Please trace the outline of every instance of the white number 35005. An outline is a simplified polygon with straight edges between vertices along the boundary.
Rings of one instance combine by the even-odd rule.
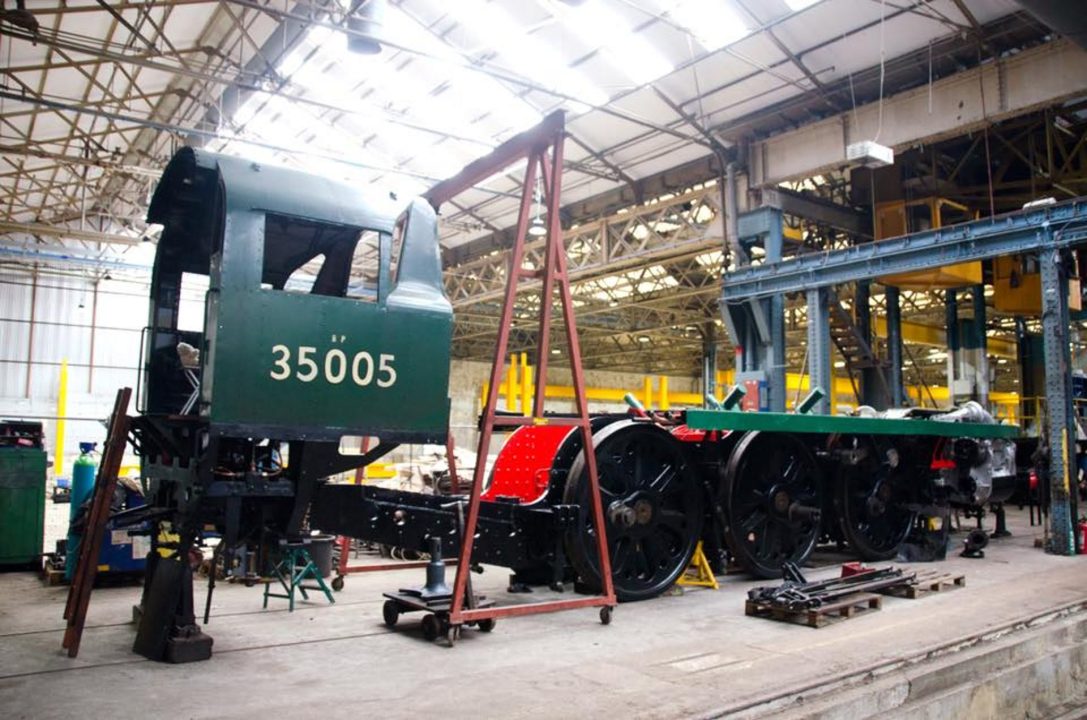
[[[334,347],[326,352],[321,363],[316,357],[317,348],[309,346],[299,346],[297,350],[293,373],[294,377],[301,382],[311,382],[322,376],[327,383],[341,384],[348,378],[360,387],[365,387],[376,381],[377,386],[383,388],[389,387],[396,383],[397,374],[393,364],[396,357],[392,354],[379,354],[376,365],[373,357],[368,351],[359,351],[350,358],[340,349]],[[279,344],[272,347],[274,368],[268,374],[273,380],[284,381],[292,376],[292,350],[286,345]]]

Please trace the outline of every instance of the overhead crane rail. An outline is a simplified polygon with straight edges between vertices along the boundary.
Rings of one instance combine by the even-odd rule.
[[[726,273],[723,279],[723,297],[726,302],[739,302],[802,289],[807,290],[872,279],[880,276],[928,269],[938,266],[1038,250],[1068,248],[1087,240],[1087,199],[1077,198],[1062,203],[1023,210],[986,219],[829,251],[804,254],[779,261],[741,267]]]

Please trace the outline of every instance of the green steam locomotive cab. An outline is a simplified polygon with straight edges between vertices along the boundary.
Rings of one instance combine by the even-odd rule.
[[[211,646],[192,621],[190,549],[210,527],[222,535],[221,548],[268,543],[267,533],[298,533],[318,480],[370,462],[400,443],[444,442],[446,437],[452,309],[443,291],[435,212],[425,201],[413,200],[398,218],[392,200],[367,196],[357,189],[294,171],[186,148],[172,158],[152,199],[148,219],[163,226],[152,278],[150,320],[145,332],[140,407],[131,431],[162,529],[145,593],[136,651],[157,659],[191,659]],[[182,285],[191,282],[205,292],[202,330],[181,329]],[[364,456],[339,453],[344,436],[378,437],[381,443]]]

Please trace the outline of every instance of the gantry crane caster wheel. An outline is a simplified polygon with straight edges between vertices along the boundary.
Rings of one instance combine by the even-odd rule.
[[[331,586],[334,591],[341,591],[344,587],[345,582],[344,580],[344,576],[340,575],[333,579],[331,583]]]
[[[604,625],[610,625],[612,618],[612,614],[613,608],[610,606],[601,607],[599,615],[600,621]]]
[[[496,624],[496,620],[493,618],[486,618],[478,621],[477,626],[480,631],[485,632],[491,632],[495,628]]]

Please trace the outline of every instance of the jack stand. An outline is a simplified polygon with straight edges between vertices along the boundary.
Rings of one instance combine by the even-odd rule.
[[[308,600],[308,590],[321,591],[331,605],[335,603],[332,592],[323,579],[306,547],[309,541],[305,539],[300,541],[291,541],[281,540],[280,545],[283,552],[279,560],[272,568],[272,577],[266,579],[263,602],[263,608],[267,610],[269,597],[280,598],[289,600],[289,612],[293,612],[295,601],[295,590],[299,591],[303,599]],[[277,580],[283,589],[282,593],[271,593],[271,583]],[[317,585],[303,585],[307,579],[313,580]]]
[[[686,586],[708,587],[715,590],[719,589],[719,584],[711,569],[710,564],[703,550],[703,545],[701,539],[697,545],[688,567],[676,582],[677,585]]]
[[[185,551],[169,558],[163,558],[154,553],[149,557],[148,570],[149,581],[145,588],[133,651],[149,659],[174,663],[184,663],[209,659],[212,653],[213,639],[202,632],[196,622],[193,605],[192,570],[188,562],[187,548],[181,548]]]
[[[396,625],[401,614],[412,612],[427,612],[422,621],[423,635],[428,640],[434,641],[440,636],[445,636],[452,645],[460,634],[460,627],[449,624],[449,611],[452,600],[452,591],[445,581],[445,564],[442,559],[440,538],[430,538],[428,544],[431,557],[426,570],[426,584],[418,588],[401,589],[396,593],[386,593],[382,612],[385,625],[390,628]],[[470,579],[467,585],[468,598],[466,605],[471,608],[492,607],[495,601],[473,594]],[[487,619],[466,624],[477,626],[480,631],[489,632],[495,627],[495,619]],[[458,502],[458,521],[463,510]]]
[[[995,531],[989,535],[993,539],[1012,536],[1006,525],[1006,513],[1003,504],[996,504],[991,506],[991,510],[995,516]]]
[[[418,588],[400,589],[400,594],[419,598],[425,601],[431,601],[448,600],[452,595],[452,591],[445,580],[445,565],[442,558],[441,542],[440,538],[430,537],[428,543],[430,558],[426,567],[426,582],[424,586]]]

